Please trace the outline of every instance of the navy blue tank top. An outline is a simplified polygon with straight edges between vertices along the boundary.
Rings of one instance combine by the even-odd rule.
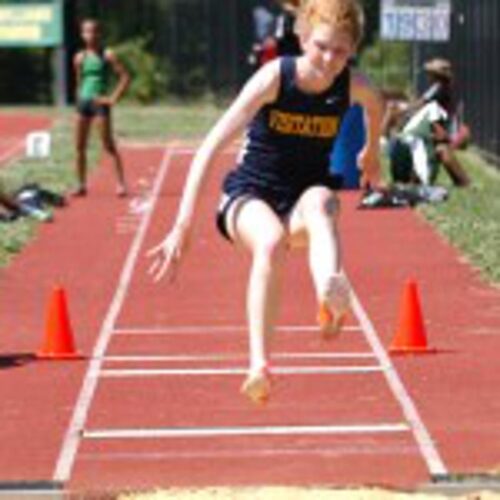
[[[249,125],[246,140],[239,157],[237,170],[233,171],[226,180],[224,188],[228,192],[244,185],[249,188],[263,189],[283,196],[296,197],[308,187],[317,184],[329,184],[332,180],[329,173],[330,156],[335,139],[340,129],[340,123],[350,104],[350,71],[347,67],[335,80],[330,88],[319,94],[311,94],[301,91],[296,85],[296,57],[284,57],[280,60],[281,74],[281,83],[277,100],[263,107]]]

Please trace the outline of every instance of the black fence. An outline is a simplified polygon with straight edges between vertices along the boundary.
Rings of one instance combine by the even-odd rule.
[[[148,37],[150,50],[164,66],[168,76],[168,91],[178,95],[190,95],[208,92],[219,95],[235,91],[248,76],[251,70],[247,61],[253,38],[253,8],[266,3],[269,8],[276,8],[276,2],[271,0],[66,0],[66,40],[68,51],[68,75],[72,74],[70,58],[78,46],[78,20],[85,16],[96,16],[103,21],[110,45],[136,37]],[[448,44],[418,44],[420,64],[429,57],[440,56],[448,57],[454,65],[459,95],[463,102],[464,119],[471,125],[475,142],[483,149],[499,157],[500,153],[499,113],[500,99],[500,73],[499,52],[500,0],[453,0],[452,40]],[[0,102],[51,102],[51,59],[49,51],[0,49]],[[378,0],[364,0],[369,23],[367,42],[372,42],[378,16]]]
[[[103,23],[107,43],[112,46],[139,37],[148,39],[147,49],[158,59],[162,69],[166,74],[167,92],[177,95],[193,95],[208,92],[218,95],[235,92],[252,72],[247,60],[254,38],[253,10],[259,6],[264,6],[276,15],[279,11],[279,3],[274,0],[65,0],[65,35],[68,60],[67,71],[70,87],[69,97],[74,96],[71,59],[80,44],[78,21],[89,16],[99,18]],[[0,102],[52,102],[51,82],[52,64],[50,51],[39,52],[27,49],[0,49],[1,76],[0,81]],[[367,44],[372,40],[378,20],[378,0],[363,0],[367,13],[369,32],[365,40]]]
[[[421,62],[431,57],[442,56],[449,58],[454,67],[456,86],[463,108],[464,119],[471,126],[474,142],[497,160],[500,158],[500,37],[499,33],[500,19],[500,0],[453,0],[452,35],[450,44],[424,44],[418,49]]]
[[[77,43],[75,21],[89,15],[97,17],[102,20],[111,43],[139,36],[148,38],[151,51],[159,58],[168,72],[169,91],[178,94],[189,94],[207,91],[218,93],[236,88],[248,74],[246,59],[252,43],[252,8],[260,2],[256,0],[124,0],[109,2],[98,0],[71,0],[68,4],[68,18],[73,25],[68,26],[68,44],[72,53]],[[117,14],[117,6],[121,8]]]
[[[0,48],[0,104],[49,103],[52,101],[52,68],[53,68],[51,51],[48,49],[32,49]]]
[[[267,0],[65,0],[65,43],[67,51],[67,74],[70,84],[69,98],[74,95],[73,86],[72,56],[79,47],[79,21],[86,17],[96,17],[102,21],[108,45],[114,46],[124,41],[136,38],[148,39],[147,48],[157,59],[166,76],[169,93],[188,96],[209,92],[216,94],[234,92],[249,75],[250,69],[247,60],[253,42],[253,24],[252,9]],[[51,89],[52,73],[52,56],[50,50],[16,49],[0,49],[1,76],[0,81],[0,103],[51,103],[53,98]]]

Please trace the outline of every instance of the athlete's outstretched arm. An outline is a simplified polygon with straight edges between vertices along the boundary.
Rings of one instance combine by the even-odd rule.
[[[380,181],[380,142],[384,112],[383,107],[383,100],[379,92],[369,81],[365,76],[359,73],[354,73],[351,83],[351,97],[352,101],[360,104],[364,110],[365,121],[367,136],[365,145],[359,156],[358,160],[362,171],[362,183],[365,187],[370,186],[376,186]]]
[[[183,253],[188,241],[201,192],[217,154],[239,136],[261,108],[265,105],[276,100],[279,90],[280,74],[279,61],[275,61],[266,65],[253,76],[230,107],[208,134],[195,156],[190,168],[181,200],[179,210],[172,229],[163,241],[148,253],[155,258],[150,270],[156,281],[160,280],[169,269],[175,272],[175,266]]]

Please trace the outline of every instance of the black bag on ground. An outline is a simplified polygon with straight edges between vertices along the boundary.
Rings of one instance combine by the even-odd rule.
[[[16,191],[15,196],[16,201],[21,205],[30,206],[34,208],[41,209],[48,207],[53,207],[60,208],[65,206],[66,202],[65,198],[57,193],[41,187],[37,184],[27,184]]]

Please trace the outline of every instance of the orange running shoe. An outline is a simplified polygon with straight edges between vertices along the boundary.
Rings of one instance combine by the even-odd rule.
[[[241,387],[240,392],[245,395],[254,403],[258,405],[265,405],[269,399],[272,385],[269,370],[267,366],[262,368],[262,369],[250,372]]]

